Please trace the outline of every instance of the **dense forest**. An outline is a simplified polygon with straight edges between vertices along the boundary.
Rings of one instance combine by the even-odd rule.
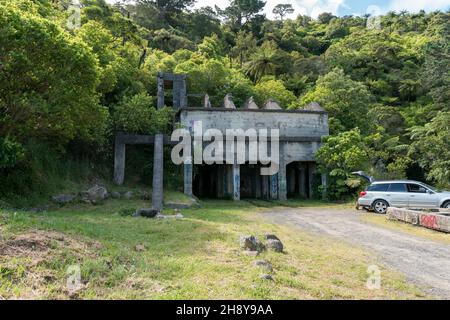
[[[422,180],[443,188],[450,186],[450,14],[441,12],[424,13],[390,12],[379,18],[379,26],[370,26],[370,16],[352,16],[336,17],[329,13],[321,13],[316,20],[300,14],[294,19],[285,18],[292,8],[281,3],[276,8],[277,19],[271,21],[262,14],[265,3],[260,0],[232,0],[226,9],[206,7],[193,9],[194,0],[140,0],[109,5],[103,0],[82,0],[79,7],[72,5],[70,0],[0,0],[0,195],[5,201],[37,193],[42,195],[60,187],[55,175],[68,180],[95,175],[111,176],[114,133],[119,130],[149,134],[170,128],[174,115],[169,107],[159,110],[155,109],[156,73],[162,71],[188,74],[188,93],[209,94],[213,107],[221,107],[225,94],[232,93],[237,107],[252,95],[259,104],[272,97],[285,109],[300,109],[310,102],[317,102],[329,112],[330,132],[317,156],[321,171],[329,174],[329,198],[340,199],[355,194],[361,182],[349,173],[363,169],[378,178],[410,178]],[[199,98],[189,97],[189,106],[199,105]],[[151,157],[147,157],[142,167],[146,170],[151,167]],[[78,22],[78,7],[82,14]]]

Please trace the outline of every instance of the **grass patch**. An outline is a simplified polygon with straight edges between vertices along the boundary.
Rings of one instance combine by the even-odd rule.
[[[448,234],[419,226],[417,226],[404,222],[400,221],[388,220],[385,215],[371,214],[366,214],[360,217],[365,222],[376,224],[393,230],[400,231],[413,235],[431,240],[445,242],[450,244],[450,234]]]
[[[358,248],[327,238],[304,233],[288,227],[262,222],[257,213],[266,208],[246,201],[201,201],[201,207],[182,210],[184,219],[156,219],[134,218],[120,214],[131,208],[148,206],[147,202],[136,200],[109,200],[98,206],[79,204],[52,211],[34,214],[25,212],[0,211],[0,243],[14,243],[18,238],[37,233],[62,235],[69,243],[77,244],[78,251],[56,239],[50,239],[44,258],[36,263],[30,262],[28,255],[13,257],[4,250],[0,254],[0,298],[39,298],[62,299],[72,298],[95,299],[313,299],[371,299],[386,298],[390,299],[422,297],[421,293],[395,272],[383,270],[382,289],[373,291],[366,289],[367,266],[374,263],[372,256]],[[274,282],[260,279],[260,274],[266,272],[253,265],[254,258],[243,254],[239,248],[238,239],[241,234],[253,234],[262,239],[265,233],[273,233],[279,236],[285,245],[285,253],[264,252],[257,259],[264,259],[272,263]],[[68,293],[66,287],[68,266],[79,265],[84,288],[74,296]]]

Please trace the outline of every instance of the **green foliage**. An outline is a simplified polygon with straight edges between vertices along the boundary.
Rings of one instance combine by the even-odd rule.
[[[24,150],[21,144],[18,143],[7,138],[0,138],[0,169],[12,168],[16,165],[18,161],[24,157]]]
[[[316,87],[301,98],[299,107],[312,102],[317,102],[328,111],[330,118],[330,130],[333,135],[341,131],[350,130],[358,126],[365,134],[371,130],[371,123],[367,115],[369,106],[373,99],[372,95],[362,83],[351,80],[341,69],[335,69],[318,79]]]
[[[440,111],[431,122],[424,125],[411,128],[410,133],[412,141],[409,152],[418,162],[420,166],[426,170],[428,179],[443,187],[450,187],[450,112],[446,112]]]
[[[151,134],[165,132],[169,129],[169,125],[172,123],[173,113],[172,109],[166,107],[159,110],[155,109],[154,106],[153,98],[144,93],[142,93],[131,97],[127,97],[115,108],[113,116],[114,122],[114,127],[116,131],[120,131],[132,133]]]
[[[320,165],[320,169],[324,172],[329,174],[330,177],[328,194],[331,199],[339,199],[348,195],[358,187],[359,183],[355,181],[355,178],[351,176],[351,171],[362,170],[368,167],[370,163],[370,150],[367,146],[363,138],[359,129],[353,129],[353,130],[342,132],[334,136],[329,136],[324,139],[322,147],[317,152],[316,157]]]
[[[264,80],[260,82],[255,86],[256,98],[257,103],[262,106],[268,99],[273,98],[279,103],[281,107],[286,108],[292,103],[296,100],[296,96],[291,91],[287,90],[281,80],[274,80],[272,79],[266,80],[262,79]]]
[[[38,152],[32,145],[44,146],[40,152],[51,154],[54,161],[39,161],[49,166],[62,160],[70,162],[73,157],[86,162],[95,159],[108,168],[111,161],[113,135],[118,130],[141,133],[167,132],[173,121],[173,114],[169,108],[155,110],[153,98],[156,94],[156,76],[159,71],[187,73],[188,93],[208,94],[214,107],[221,107],[225,94],[232,93],[236,106],[242,106],[247,98],[254,96],[260,105],[269,98],[274,98],[285,108],[302,108],[310,102],[319,102],[328,112],[333,144],[338,145],[345,156],[348,139],[370,154],[368,160],[362,161],[361,154],[349,151],[348,159],[339,158],[323,167],[324,171],[336,173],[330,177],[334,197],[344,196],[356,188],[357,182],[347,177],[348,171],[365,169],[380,178],[425,177],[432,183],[448,187],[448,114],[450,103],[449,13],[389,13],[381,17],[381,30],[366,28],[367,18],[354,16],[336,17],[329,13],[322,13],[316,21],[302,14],[293,19],[286,19],[285,14],[291,11],[288,5],[277,5],[278,20],[269,20],[261,13],[265,3],[259,0],[233,0],[224,10],[208,7],[190,10],[193,0],[182,0],[121,2],[113,6],[102,0],[82,0],[81,29],[67,30],[68,1],[34,0],[0,0],[0,178],[16,193],[29,192],[53,181],[51,170],[35,161]],[[200,106],[201,98],[189,97],[189,106]],[[152,164],[149,160],[145,165],[146,181],[151,172]],[[167,176],[180,176],[175,168],[170,167]]]

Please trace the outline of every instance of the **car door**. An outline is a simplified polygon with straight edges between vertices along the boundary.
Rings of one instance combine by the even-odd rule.
[[[407,184],[408,194],[408,207],[413,208],[430,208],[438,206],[438,197],[436,193],[419,184],[411,183]]]
[[[386,193],[386,199],[389,203],[390,206],[397,207],[407,207],[408,205],[408,198],[407,187],[405,183],[391,183]]]

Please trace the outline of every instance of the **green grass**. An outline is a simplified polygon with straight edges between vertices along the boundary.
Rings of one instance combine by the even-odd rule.
[[[257,213],[267,207],[246,202],[220,201],[201,201],[202,207],[182,210],[185,219],[146,219],[120,215],[121,211],[147,206],[148,203],[136,200],[109,200],[102,205],[94,206],[79,204],[49,212],[33,214],[25,212],[0,211],[0,297],[7,298],[37,298],[66,299],[72,297],[66,290],[67,268],[73,264],[81,267],[81,278],[86,287],[77,293],[75,297],[85,299],[274,299],[342,299],[413,298],[422,297],[421,293],[397,273],[382,269],[382,289],[373,291],[366,289],[367,267],[377,262],[375,258],[362,250],[331,239],[300,232],[289,228],[264,222]],[[276,233],[285,244],[285,253],[264,252],[257,259],[265,259],[272,263],[274,282],[263,280],[258,277],[265,272],[252,265],[255,258],[242,254],[237,240],[241,234],[253,234],[262,239],[265,233]],[[50,239],[46,253],[31,250],[28,255],[2,254],[1,244],[7,244],[18,237],[34,239],[37,231],[38,236],[47,235]],[[136,251],[136,245],[145,245],[144,251]],[[318,202],[303,202],[303,205],[318,205]],[[64,236],[64,241],[57,240],[60,235]],[[280,206],[280,202],[268,205]]]

